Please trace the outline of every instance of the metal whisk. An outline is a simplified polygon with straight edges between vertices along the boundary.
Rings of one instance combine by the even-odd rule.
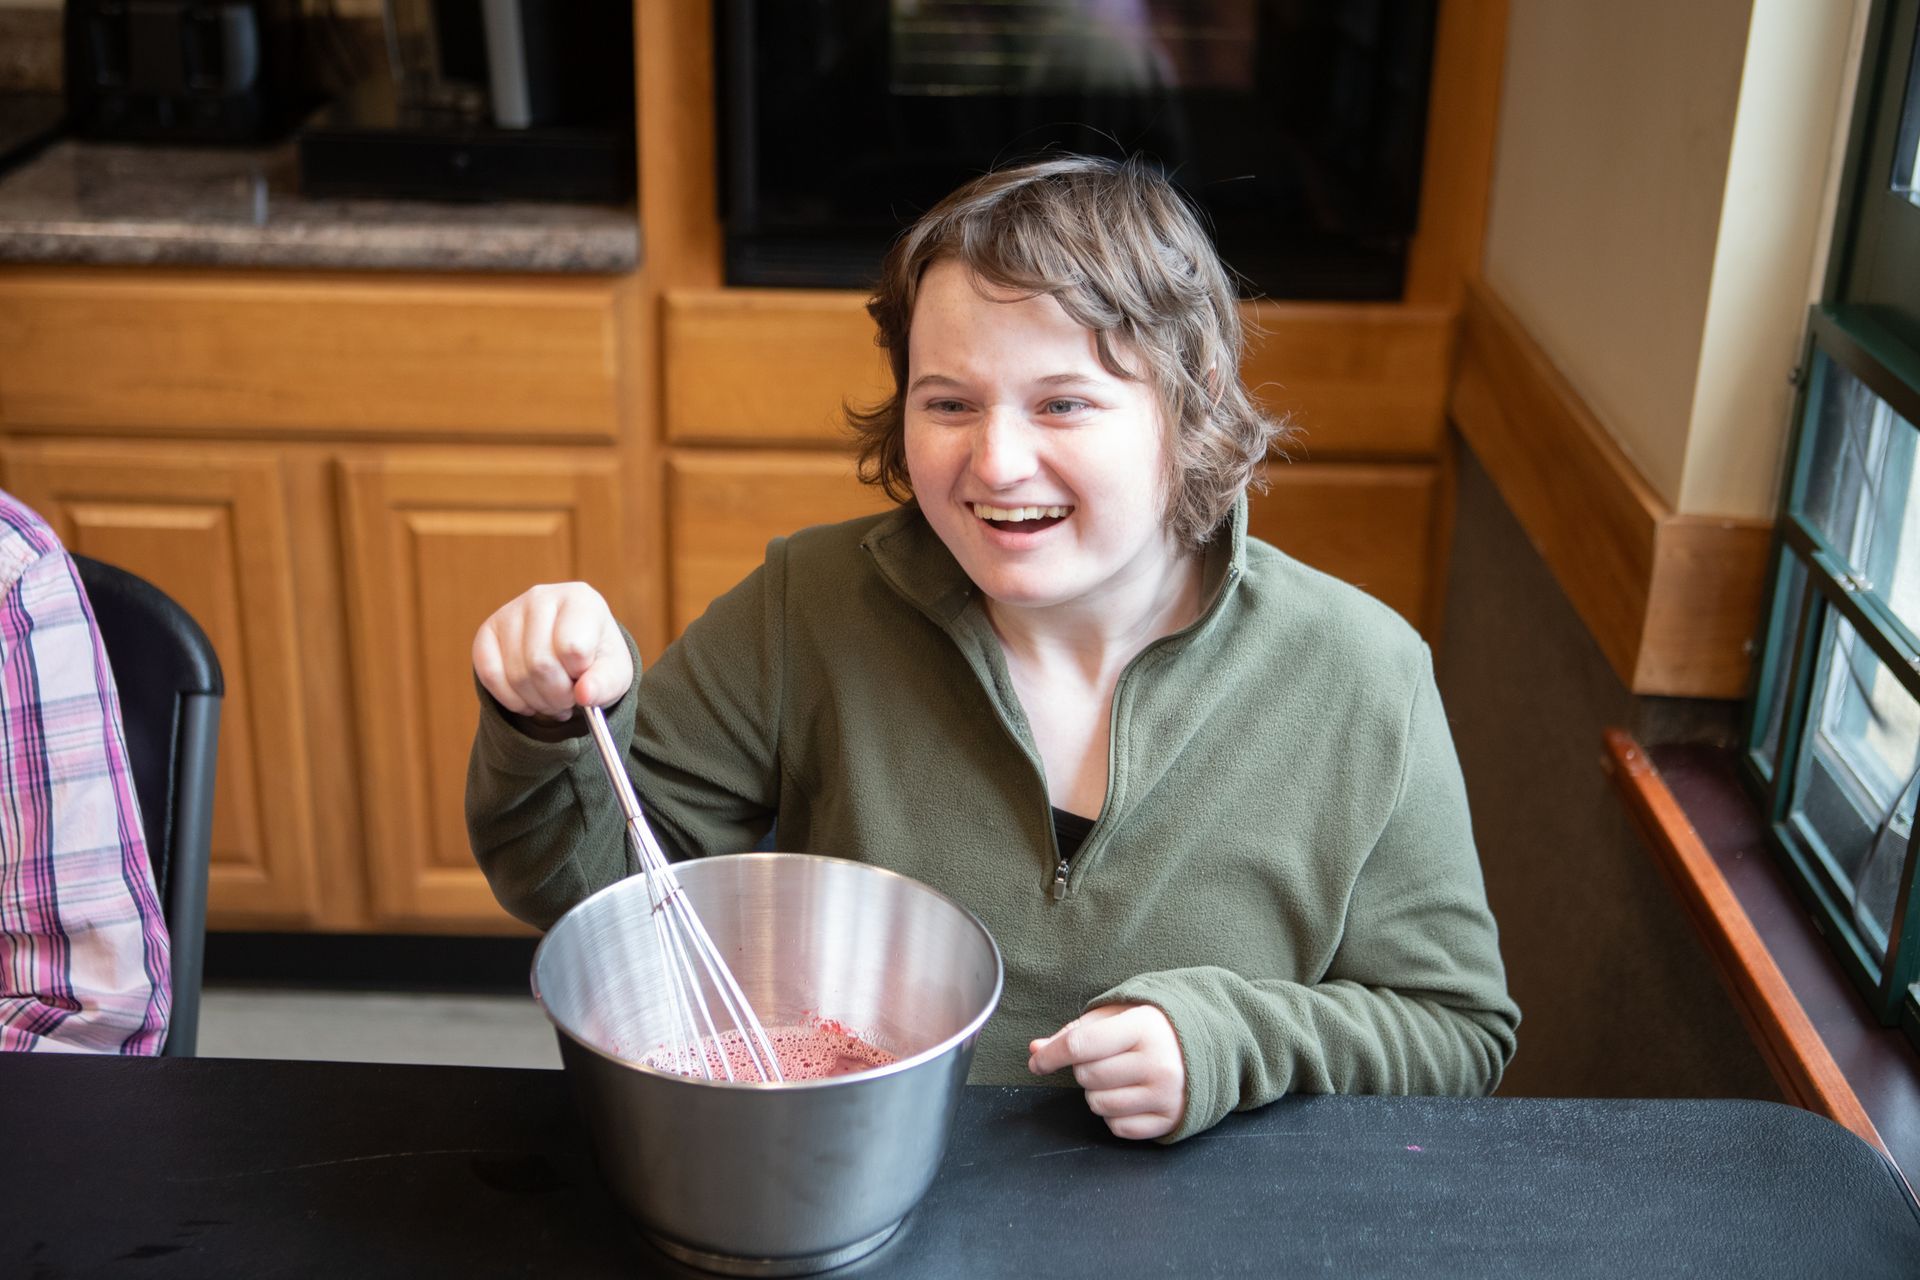
[[[783,1080],[770,1038],[688,900],[645,819],[600,707],[588,707],[584,711],[606,772],[625,816],[630,872],[647,876],[655,935],[660,949],[671,1028],[667,1043],[674,1072],[714,1079],[710,1058],[716,1058],[727,1080],[736,1079],[728,1051],[709,1007],[704,988],[712,986],[761,1081]],[[711,1055],[702,1049],[702,1043],[713,1047]]]

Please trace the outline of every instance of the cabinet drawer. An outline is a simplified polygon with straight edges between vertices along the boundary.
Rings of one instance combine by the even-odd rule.
[[[619,363],[633,305],[622,280],[381,279],[294,274],[16,270],[0,273],[0,428],[279,433],[373,436],[427,432],[460,437],[613,440],[621,418]]]
[[[663,319],[666,369],[665,434],[672,443],[846,444],[843,402],[870,406],[892,393],[891,375],[860,293],[729,289],[673,292],[665,298]],[[1269,412],[1291,414],[1302,433],[1302,452],[1313,457],[1434,457],[1443,438],[1445,396],[1452,341],[1452,320],[1441,308],[1244,304],[1241,314],[1249,324],[1242,379]]]
[[[664,298],[663,327],[666,378],[665,435],[673,442],[845,445],[849,438],[842,404],[872,405],[892,394],[892,380],[885,354],[874,345],[875,328],[864,308],[864,296],[853,292],[729,289],[670,293]]]

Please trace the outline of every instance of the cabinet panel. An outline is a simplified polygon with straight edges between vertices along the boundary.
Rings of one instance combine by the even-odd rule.
[[[1416,627],[1427,626],[1434,563],[1434,543],[1441,471],[1438,466],[1413,464],[1392,466],[1275,463],[1269,472],[1269,493],[1251,495],[1249,532],[1312,566],[1358,586],[1397,610]]]
[[[361,732],[369,881],[373,917],[382,924],[512,928],[472,859],[462,812],[466,766],[478,710],[471,673],[471,642],[477,627],[498,607],[535,583],[581,579],[609,588],[619,574],[621,555],[615,460],[606,455],[526,451],[397,451],[345,458],[340,464],[352,654]]]
[[[768,540],[810,525],[834,522],[889,509],[894,504],[880,491],[857,482],[851,457],[840,454],[780,453],[765,451],[696,452],[676,451],[667,461],[672,633],[676,634],[763,561]]]
[[[305,924],[316,911],[313,827],[308,749],[300,697],[301,675],[282,475],[269,453],[191,446],[166,447],[11,443],[2,450],[7,488],[48,517],[70,549],[123,567],[157,584],[190,612],[206,631],[220,657],[226,688],[221,717],[209,890],[209,918],[214,925]]]
[[[500,282],[488,279],[307,277],[295,274],[18,270],[0,274],[0,424],[10,428],[153,429],[242,434],[283,431],[360,435],[426,430],[463,436],[613,440],[621,417],[620,371],[632,300],[619,282],[593,279]]]

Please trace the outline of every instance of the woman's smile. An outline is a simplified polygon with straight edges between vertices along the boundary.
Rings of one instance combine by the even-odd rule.
[[[972,507],[976,517],[997,531],[1015,536],[1031,536],[1058,526],[1071,515],[1073,507],[1065,505],[999,506],[973,502]]]

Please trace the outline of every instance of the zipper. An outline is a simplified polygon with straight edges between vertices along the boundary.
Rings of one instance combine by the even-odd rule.
[[[1069,860],[1062,856],[1058,861],[1051,887],[1051,896],[1053,900],[1058,901],[1063,900],[1067,894],[1069,867]]]

